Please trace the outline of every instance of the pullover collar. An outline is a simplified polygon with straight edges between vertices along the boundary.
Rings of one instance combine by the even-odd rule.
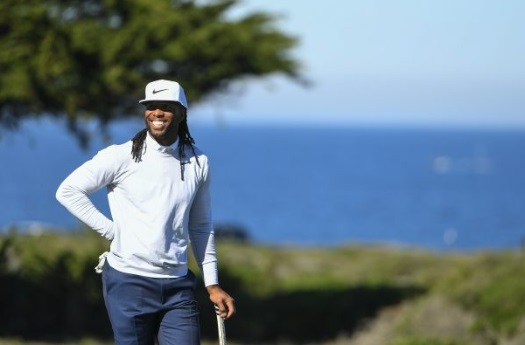
[[[145,144],[155,151],[157,151],[163,153],[173,154],[176,150],[178,142],[178,137],[177,139],[173,144],[169,146],[166,146],[160,145],[150,134],[148,130]]]

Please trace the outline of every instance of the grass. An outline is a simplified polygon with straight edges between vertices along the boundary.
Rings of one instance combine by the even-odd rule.
[[[518,250],[440,253],[405,247],[350,245],[333,248],[285,247],[233,242],[218,242],[221,285],[236,298],[239,312],[227,325],[229,344],[417,345],[525,345],[525,276],[524,254]],[[80,234],[71,235],[9,236],[0,240],[0,278],[4,279],[4,296],[14,296],[24,290],[6,291],[5,283],[16,280],[18,285],[28,280],[42,291],[52,290],[59,283],[65,291],[74,290],[79,286],[90,291],[88,299],[99,301],[97,277],[93,277],[92,269],[100,252],[108,245],[92,234]],[[22,338],[0,339],[0,345],[67,345],[71,344],[102,345],[113,343],[84,338],[67,343],[24,342]],[[211,313],[202,312],[202,321],[205,328],[212,329],[214,322]],[[204,345],[216,343],[214,329],[206,334]],[[204,289],[200,289],[200,300],[205,301]]]
[[[392,345],[417,344],[523,344],[525,337],[525,276],[524,254],[519,251],[493,251],[437,253],[418,249],[384,246],[366,246],[352,245],[336,248],[297,248],[241,245],[233,244],[223,244],[219,247],[222,264],[249,286],[255,287],[254,292],[260,295],[302,291],[348,289],[358,286],[371,290],[375,287],[416,288],[421,292],[412,298],[404,298],[393,306],[386,304],[374,317],[359,324],[362,331],[374,332],[373,327],[365,327],[381,319],[381,311],[387,311],[396,316],[388,321],[391,325],[388,337],[382,344]],[[348,344],[359,334],[358,330],[350,332],[349,337],[343,337]],[[340,334],[344,335],[346,331],[342,328]]]

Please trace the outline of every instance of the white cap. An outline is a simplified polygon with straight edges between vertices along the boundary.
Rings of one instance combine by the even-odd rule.
[[[138,101],[142,104],[147,102],[156,101],[177,102],[184,106],[187,110],[188,106],[184,90],[180,84],[174,81],[171,81],[162,79],[151,82],[146,85],[145,92],[145,99]]]

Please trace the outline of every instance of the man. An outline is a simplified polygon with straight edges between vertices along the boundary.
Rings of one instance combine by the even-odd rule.
[[[188,246],[190,242],[211,301],[218,307],[220,316],[226,320],[235,313],[234,300],[218,284],[216,251],[211,217],[210,182],[207,157],[195,146],[187,125],[187,102],[183,87],[174,81],[158,80],[148,84],[145,89],[145,98],[139,102],[146,107],[144,114],[146,128],[125,144],[108,146],[75,170],[59,186],[56,197],[71,213],[110,241],[111,245],[102,272],[103,292],[105,303],[117,345],[152,345],[156,337],[160,345],[184,344],[200,344],[200,334],[197,304],[194,297],[195,277],[188,269]],[[106,186],[112,219],[108,219],[93,205],[88,195]]]

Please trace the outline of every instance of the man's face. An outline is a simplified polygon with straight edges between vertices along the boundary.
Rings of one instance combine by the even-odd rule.
[[[174,143],[177,138],[179,124],[183,121],[184,117],[183,107],[177,103],[171,102],[149,102],[145,104],[146,108],[144,115],[146,126],[152,137],[161,145],[168,146]]]

